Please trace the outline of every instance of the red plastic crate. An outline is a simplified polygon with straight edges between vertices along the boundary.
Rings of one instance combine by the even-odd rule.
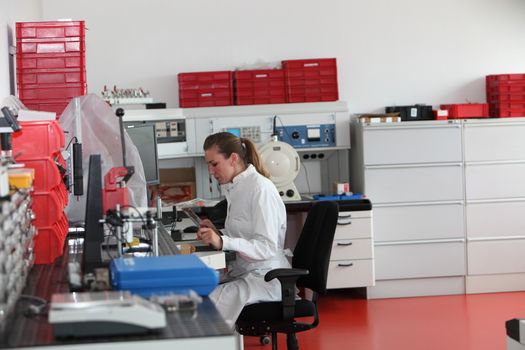
[[[18,86],[18,93],[20,100],[25,103],[32,103],[28,100],[38,100],[39,102],[43,102],[47,100],[59,99],[60,100],[68,100],[74,97],[85,95],[87,92],[87,84],[50,84],[42,85],[36,84],[32,85],[28,85]]]
[[[496,82],[512,83],[518,81],[525,81],[525,73],[517,73],[515,74],[508,74],[488,75],[486,77],[486,81],[491,83]]]
[[[179,91],[179,104],[181,108],[198,107],[223,106],[233,105],[233,96],[232,71],[214,71],[212,72],[204,72],[182,73],[178,73]]]
[[[65,203],[63,201],[57,189],[43,192],[33,192],[32,197],[32,209],[35,214],[35,218],[33,224],[37,227],[45,227],[52,226],[60,220],[64,214]]]
[[[65,138],[63,130],[58,121],[54,120],[44,120],[40,121],[21,121],[19,123],[22,128],[19,132],[13,134],[12,144],[13,146],[13,154],[18,155],[17,159],[29,159],[36,158],[51,157],[59,153],[65,145]],[[34,146],[38,144],[38,148]]]
[[[31,168],[35,170],[35,176],[34,180],[33,185],[34,190],[39,192],[50,191],[56,189],[59,185],[63,183],[62,176],[55,162],[52,157],[47,157],[47,158],[26,160],[17,159],[17,162],[25,164],[25,168]]]
[[[17,54],[52,54],[75,53],[85,53],[85,41],[82,39],[70,40],[72,39],[65,39],[58,41],[32,42],[24,42],[18,41],[16,46],[17,48]]]
[[[46,264],[53,263],[55,259],[63,254],[65,241],[68,229],[67,216],[63,215],[55,224],[47,227],[41,227],[37,228],[37,234],[34,239],[35,243],[34,251],[35,253],[35,264]]]
[[[337,63],[335,58],[324,58],[322,59],[312,59],[290,60],[281,61],[285,75],[287,102],[304,102],[327,101],[338,101]]]
[[[38,111],[53,112],[57,114],[57,120],[67,106],[70,100],[47,100],[41,101],[35,100],[31,100],[24,103],[28,109]]]
[[[286,103],[286,94],[284,78],[284,71],[279,69],[280,70],[258,70],[240,71],[234,72],[235,100],[237,105],[267,104],[282,103]]]
[[[80,37],[85,37],[85,21],[42,21],[40,22],[16,22],[16,37],[20,40],[38,40],[59,38]]]
[[[474,118],[484,118],[489,117],[489,108],[488,104],[468,103],[470,104],[445,104],[440,106],[441,109],[448,111],[448,119]]]
[[[65,53],[63,54],[17,54],[17,70],[32,69],[65,69],[76,68],[85,70],[85,57],[83,53]]]
[[[61,69],[17,69],[17,82],[19,86],[24,86],[28,84],[36,84],[40,85],[51,84],[67,84],[74,83],[86,84],[86,74],[85,69],[79,68],[63,68]]]

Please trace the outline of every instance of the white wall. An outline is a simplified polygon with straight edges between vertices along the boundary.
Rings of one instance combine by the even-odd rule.
[[[322,1],[306,0],[201,0],[173,1],[159,0],[139,1],[117,0],[42,0],[44,19],[70,18],[86,20],[88,91],[99,93],[104,85],[123,87],[143,87],[149,89],[157,101],[166,101],[169,107],[178,107],[177,72],[232,69],[259,61],[276,63],[283,59],[326,57],[337,57],[341,100],[348,101],[351,113],[382,111],[385,105],[422,103],[433,104],[485,101],[484,76],[488,74],[525,72],[525,0],[519,0],[326,0]]]
[[[5,97],[11,94],[10,87],[17,83],[15,82],[10,82],[11,77],[15,79],[13,68],[10,68],[10,64],[9,45],[15,45],[15,21],[28,21],[39,20],[41,15],[41,0],[0,0],[0,104]]]

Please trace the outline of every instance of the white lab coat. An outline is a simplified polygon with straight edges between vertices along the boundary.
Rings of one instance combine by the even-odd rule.
[[[223,249],[237,252],[235,260],[229,264],[227,278],[234,278],[231,281],[221,284],[210,294],[210,298],[214,301],[220,313],[230,326],[233,326],[244,305],[260,301],[269,301],[280,300],[281,296],[280,284],[277,279],[269,282],[264,281],[264,274],[272,269],[291,266],[284,252],[284,244],[286,228],[286,210],[283,202],[274,184],[267,178],[258,173],[253,165],[249,165],[247,169],[235,177],[231,183],[222,185],[222,189],[228,202],[227,215],[223,232]]]

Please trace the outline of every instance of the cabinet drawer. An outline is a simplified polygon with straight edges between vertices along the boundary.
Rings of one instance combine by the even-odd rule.
[[[510,239],[506,240],[497,240],[469,241],[467,246],[468,252],[468,275],[485,274],[510,273],[518,273],[525,272],[525,239]]]
[[[521,163],[491,164],[468,164],[465,168],[466,190],[466,200],[503,198],[512,198],[525,197],[525,162]]]
[[[365,190],[371,200],[375,203],[406,202],[450,201],[462,199],[462,167],[460,163],[448,165],[425,166],[365,167],[366,188]]]
[[[366,128],[363,135],[364,149],[364,164],[370,165],[387,164],[400,164],[430,162],[461,162],[461,127],[458,125],[441,125],[439,126],[405,126],[401,127],[383,126]]]
[[[368,238],[372,237],[372,218],[359,218],[355,219],[349,218],[339,218],[335,234],[334,239],[341,239],[364,238]]]
[[[374,250],[376,269],[376,279],[388,279],[451,276],[456,276],[465,275],[466,270],[465,265],[465,242],[461,240],[448,242],[414,243],[383,245],[375,245]]]
[[[327,283],[327,289],[344,288],[349,288],[371,286],[374,284],[374,261],[370,258],[365,260],[347,260],[334,262],[330,262]]]
[[[429,204],[384,206],[378,205],[374,207],[374,238],[376,242],[387,241],[401,241],[425,239],[436,239],[459,238],[464,237],[463,212],[463,203],[460,202],[442,204],[438,203]]]
[[[525,201],[509,201],[507,202],[493,202],[467,203],[466,208],[467,237],[471,238],[482,237],[496,237],[519,236],[525,235]]]
[[[373,258],[373,250],[372,239],[345,239],[341,240],[337,239],[339,240],[334,240],[332,247],[330,260],[332,261],[336,260],[355,259],[369,259]]]
[[[514,123],[503,124],[498,123],[476,124],[473,125],[465,124],[464,133],[464,139],[465,161],[496,161],[519,160],[525,159],[525,138],[522,136],[525,135],[525,123]],[[498,142],[489,142],[494,140]]]

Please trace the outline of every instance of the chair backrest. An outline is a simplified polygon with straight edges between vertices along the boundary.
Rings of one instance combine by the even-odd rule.
[[[293,268],[300,268],[309,270],[309,274],[300,278],[297,283],[298,286],[308,288],[318,293],[324,293],[326,290],[326,286],[330,256],[338,218],[338,206],[336,202],[330,201],[315,202],[309,211],[299,239],[295,248],[292,263]]]

